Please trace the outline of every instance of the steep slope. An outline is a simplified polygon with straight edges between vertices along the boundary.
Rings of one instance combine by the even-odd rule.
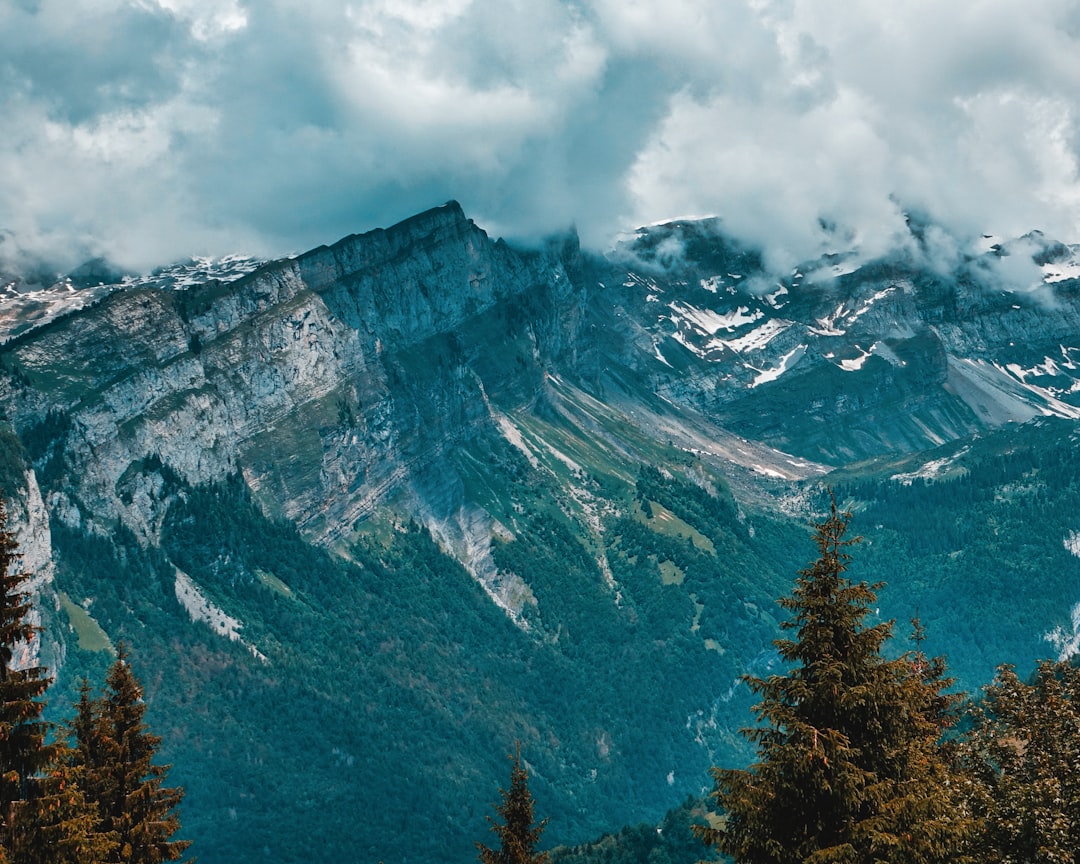
[[[573,371],[586,305],[573,238],[524,253],[490,239],[451,204],[397,225],[264,267],[236,281],[186,287],[126,284],[86,308],[24,332],[4,345],[2,394],[16,486],[30,491],[39,482],[52,520],[38,551],[57,564],[46,660],[61,668],[57,709],[81,672],[100,675],[109,642],[130,642],[176,775],[189,789],[186,821],[204,860],[300,859],[312,831],[334,838],[333,855],[391,860],[450,849],[465,856],[482,830],[488,793],[502,778],[502,754],[521,738],[533,762],[555,836],[581,837],[632,812],[657,813],[698,782],[716,754],[732,752],[733,680],[766,647],[775,622],[765,610],[781,579],[770,548],[791,529],[763,517],[754,539],[733,507],[715,525],[680,509],[678,494],[642,508],[638,488],[641,463],[669,464],[672,489],[725,489],[718,467],[735,445],[704,418],[640,393],[621,405],[604,405],[555,370]],[[338,830],[360,812],[377,814],[352,834]],[[416,814],[417,801],[443,800],[439,812]],[[783,457],[755,446],[760,461]],[[401,835],[403,823],[428,829]]]
[[[807,458],[836,465],[883,453],[916,450],[1004,424],[1046,415],[1078,418],[1080,309],[1072,251],[1043,240],[1022,244],[1012,253],[1039,279],[1035,283],[1007,281],[999,263],[1010,255],[1000,246],[959,258],[947,273],[916,244],[879,262],[857,264],[838,258],[806,263],[782,278],[766,272],[758,256],[723,237],[716,222],[673,223],[648,229],[622,247],[596,275],[604,289],[596,295],[609,322],[625,316],[632,324],[613,328],[621,341],[606,352],[634,368],[652,391],[703,411],[725,427]]]
[[[776,598],[811,553],[806,531],[826,477],[870,518],[864,574],[895,583],[898,598],[882,597],[882,614],[907,618],[913,600],[932,624],[957,619],[958,674],[970,687],[998,661],[1036,656],[1048,631],[1072,639],[1070,527],[1046,516],[1071,496],[1069,484],[1014,499],[1049,502],[1039,512],[1060,578],[1032,580],[1032,569],[1005,555],[999,585],[979,598],[1028,589],[1022,619],[997,621],[991,644],[973,637],[986,606],[950,607],[970,573],[948,547],[923,558],[908,543],[926,524],[902,515],[927,499],[923,484],[902,482],[981,440],[1029,442],[1032,453],[1065,453],[1076,415],[1080,312],[1072,251],[1040,240],[959,257],[946,273],[913,246],[880,263],[827,258],[778,279],[711,221],[647,228],[603,258],[581,252],[572,234],[527,251],[490,238],[452,202],[397,224],[251,270],[252,262],[229,262],[238,278],[201,280],[199,263],[112,285],[73,282],[33,300],[0,299],[10,338],[0,349],[0,482],[15,494],[30,563],[41,574],[42,658],[60,673],[53,708],[60,714],[79,674],[99,675],[116,640],[130,642],[175,776],[189,788],[185,820],[203,861],[300,860],[316,831],[336,858],[470,857],[513,741],[521,739],[553,840],[574,841],[627,821],[653,817],[708,784],[707,765],[740,760],[749,698],[738,676],[775,663]],[[1028,256],[1043,281],[1034,289],[991,280],[1004,255]],[[1022,481],[975,469],[987,507]],[[963,523],[954,495],[934,486],[936,519]],[[1024,510],[1010,510],[1003,524],[1007,541],[1018,539]],[[984,545],[988,536],[964,522],[962,536]],[[1027,470],[1058,464],[1034,454]],[[1046,435],[1034,418],[1059,419]]]

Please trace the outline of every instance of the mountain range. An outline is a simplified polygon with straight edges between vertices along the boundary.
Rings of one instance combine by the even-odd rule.
[[[96,261],[46,287],[11,281],[0,290],[0,483],[12,498],[25,568],[35,575],[42,639],[30,648],[57,676],[50,710],[63,717],[84,675],[98,681],[118,640],[129,645],[173,779],[187,788],[183,822],[202,861],[310,860],[310,836],[324,836],[323,857],[348,860],[471,859],[518,740],[552,842],[573,842],[662,811],[711,785],[706,768],[748,759],[737,729],[753,719],[741,674],[772,669],[782,613],[774,603],[813,553],[808,528],[833,490],[864,538],[852,564],[853,577],[882,582],[880,616],[895,619],[895,651],[905,651],[909,617],[928,623],[928,650],[946,654],[959,685],[975,693],[1005,661],[1027,668],[1040,656],[1068,656],[1080,643],[1080,469],[1073,466],[1080,406],[1080,251],[1038,234],[960,247],[917,218],[892,252],[870,261],[844,250],[778,273],[763,254],[730,238],[719,220],[682,220],[642,228],[602,255],[582,249],[572,231],[527,249],[492,238],[452,202],[399,223],[280,261],[196,260],[136,277]]]

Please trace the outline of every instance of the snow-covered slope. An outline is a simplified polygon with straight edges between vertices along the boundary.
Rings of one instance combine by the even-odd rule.
[[[159,268],[148,274],[123,276],[119,279],[109,278],[117,275],[105,269],[106,280],[98,280],[76,271],[46,287],[29,286],[11,278],[0,285],[0,343],[41,326],[67,314],[90,306],[115,291],[148,288],[183,290],[214,280],[229,282],[252,272],[266,262],[249,256],[231,255],[220,258],[201,257]]]
[[[1011,242],[990,238],[946,269],[924,252],[905,249],[878,261],[861,261],[851,253],[808,261],[780,276],[768,271],[759,256],[724,237],[717,222],[682,222],[646,228],[611,255],[608,262],[626,269],[599,277],[596,307],[610,301],[609,329],[623,329],[622,312],[635,324],[628,337],[639,353],[637,362],[667,399],[700,409],[751,437],[762,436],[767,443],[834,464],[895,449],[910,450],[1009,422],[1040,416],[1080,418],[1080,253],[1035,232]],[[682,257],[659,256],[656,250],[683,249]]]

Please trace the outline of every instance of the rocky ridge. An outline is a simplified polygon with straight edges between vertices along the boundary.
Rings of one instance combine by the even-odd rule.
[[[836,465],[892,451],[907,452],[1041,414],[1080,418],[1080,283],[1070,267],[1076,251],[1040,241],[1043,281],[1037,288],[990,282],[987,261],[1008,254],[1000,244],[968,258],[945,276],[909,252],[858,266],[847,260],[811,262],[780,279],[767,273],[758,254],[725,239],[718,223],[673,223],[644,230],[604,259],[582,254],[572,236],[527,253],[490,238],[453,202],[400,223],[260,267],[233,280],[127,280],[90,304],[7,340],[0,401],[17,435],[39,439],[35,466],[58,472],[46,493],[50,512],[67,524],[102,534],[117,520],[148,544],[156,544],[169,497],[168,470],[193,486],[239,471],[268,514],[289,519],[323,544],[339,543],[387,498],[399,495],[512,613],[530,592],[493,566],[486,550],[499,522],[466,498],[446,454],[481,429],[519,444],[512,413],[554,398],[547,375],[557,370],[601,398],[621,402],[624,416],[658,410],[677,431],[700,425],[692,437],[721,441],[732,431],[778,450],[745,458],[729,447],[717,458],[767,476],[800,476],[799,460]]]
[[[406,775],[418,790],[446,779],[447,822],[424,836],[451,837],[469,852],[478,790],[505,767],[484,748],[522,735],[537,749],[537,781],[560,809],[553,825],[582,827],[616,809],[667,806],[734,745],[731,729],[746,720],[739,675],[768,668],[776,621],[770,605],[795,567],[817,480],[839,465],[857,479],[867,458],[902,488],[958,471],[977,435],[1043,416],[1068,426],[1080,415],[1080,283],[1073,250],[1036,238],[974,250],[942,267],[913,243],[880,262],[834,255],[778,276],[713,222],[680,222],[646,228],[604,257],[581,251],[572,233],[527,250],[491,238],[452,202],[405,221],[291,258],[204,280],[196,266],[171,277],[67,288],[0,348],[0,485],[18,492],[13,510],[29,568],[38,575],[47,666],[97,662],[59,605],[61,587],[108,639],[134,638],[157,659],[150,699],[167,718],[177,763],[195,764],[192,808],[204,832],[218,831],[220,861],[247,854],[228,812],[266,820],[306,807],[306,818],[342,819],[350,802],[416,819],[415,801],[388,796],[380,781]],[[1076,603],[1066,566],[1013,641],[1028,651]],[[309,731],[312,706],[321,717],[317,742],[276,762],[278,720]],[[1037,472],[1017,472],[1007,495],[1039,497]],[[272,797],[282,775],[310,783],[309,792]],[[352,758],[364,781],[319,758],[323,751]],[[401,835],[390,816],[356,842]],[[1069,451],[1057,430],[1043,429],[1050,452]],[[1061,524],[1052,545],[1074,563],[1059,539],[1080,526]],[[1038,282],[1008,282],[1002,272],[1035,272]],[[950,546],[943,569],[966,560]],[[0,296],[0,318],[21,302]],[[999,267],[1011,255],[1026,267]]]

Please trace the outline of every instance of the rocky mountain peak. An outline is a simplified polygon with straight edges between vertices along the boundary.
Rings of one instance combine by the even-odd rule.
[[[423,837],[451,837],[458,858],[472,851],[470,808],[498,757],[477,750],[528,730],[551,802],[563,801],[553,827],[650,812],[685,795],[729,742],[743,672],[765,669],[775,631],[772,602],[795,569],[817,477],[876,459],[908,483],[955,470],[979,436],[1045,416],[1044,436],[1066,459],[1076,446],[1058,430],[1080,417],[1080,301],[1074,251],[1033,236],[954,258],[948,268],[912,246],[873,262],[837,253],[778,274],[715,221],[679,221],[642,229],[605,257],[582,250],[573,232],[527,250],[493,239],[454,202],[279,262],[194,260],[110,285],[60,284],[30,301],[13,288],[0,301],[12,324],[0,351],[0,487],[18,490],[27,551],[43,574],[44,662],[59,667],[120,637],[155,655],[153,708],[167,711],[177,764],[192,764],[193,809],[230,861],[263,852],[237,826],[291,821],[302,799],[304,818],[342,821],[342,807],[395,812],[337,858],[362,858],[374,841],[396,843],[416,801],[390,801],[379,778],[401,778],[427,797],[437,781],[451,816]],[[1052,543],[1072,555],[1076,526],[1068,523]],[[281,755],[280,741],[304,741],[295,763]],[[1039,480],[1017,462],[1010,483]],[[282,775],[311,781],[300,798]],[[1039,606],[1040,633],[1056,623]],[[108,277],[96,264],[83,281]]]

